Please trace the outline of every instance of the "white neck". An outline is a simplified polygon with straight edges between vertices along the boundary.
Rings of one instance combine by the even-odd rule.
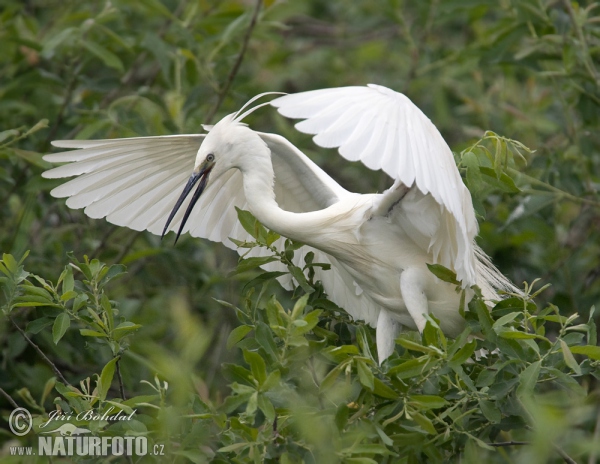
[[[291,239],[300,240],[299,233],[305,226],[298,213],[286,211],[280,208],[275,199],[274,186],[274,173],[270,151],[265,146],[265,152],[251,158],[240,168],[243,178],[243,187],[250,211],[265,227]]]

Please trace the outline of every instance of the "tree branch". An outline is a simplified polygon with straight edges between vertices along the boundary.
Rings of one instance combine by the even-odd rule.
[[[13,325],[21,334],[25,339],[35,350],[46,363],[49,364],[52,369],[58,378],[66,385],[71,386],[71,385],[65,378],[57,367],[43,352],[27,335],[10,316],[6,316]]]
[[[511,441],[507,442],[489,443],[487,443],[488,446],[495,447],[500,447],[519,446],[523,446],[530,445],[530,443],[529,442],[515,441]]]
[[[126,398],[124,390],[123,381],[121,374],[120,365],[120,356],[119,358],[116,362],[116,372],[118,377],[119,385],[119,389],[120,395],[124,402]]]
[[[262,4],[262,0],[257,0],[254,12],[247,30],[243,39],[241,49],[231,70],[230,71],[224,84],[218,95],[218,98],[216,103],[209,113],[206,119],[206,124],[210,124],[221,105],[231,86],[239,70],[246,52],[250,38],[257,21]]]
[[[17,403],[14,400],[4,389],[0,388],[0,394],[2,394],[7,400],[15,409],[19,407]]]

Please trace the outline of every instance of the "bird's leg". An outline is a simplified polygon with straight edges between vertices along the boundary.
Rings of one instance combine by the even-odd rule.
[[[417,268],[409,268],[402,272],[400,279],[400,286],[402,297],[408,311],[415,323],[420,333],[422,333],[425,327],[426,321],[425,315],[428,314],[428,304],[427,297],[425,293],[425,289],[428,277],[425,271]]]
[[[378,316],[376,332],[376,339],[379,364],[380,364],[391,355],[395,348],[395,340],[402,327],[400,323],[391,317],[390,313],[384,309],[381,309]]]

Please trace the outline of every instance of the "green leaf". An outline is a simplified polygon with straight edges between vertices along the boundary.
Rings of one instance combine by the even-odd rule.
[[[522,314],[517,312],[513,312],[501,317],[497,320],[494,323],[492,327],[498,334],[499,330],[511,322],[517,317]]]
[[[276,241],[280,238],[280,235],[274,232],[269,230],[267,235],[266,242],[267,246],[270,246]]]
[[[592,359],[596,360],[600,360],[600,346],[592,345],[587,345],[583,346],[572,346],[568,349],[574,354],[580,354],[585,355]]]
[[[349,458],[345,458],[343,462],[346,464],[377,464],[377,461],[374,460],[370,458],[364,457],[347,457]]]
[[[416,359],[412,359],[401,364],[393,367],[389,369],[388,373],[395,376],[399,379],[403,379],[418,376],[422,374],[431,368],[432,364],[428,362],[430,360],[426,357]]]
[[[56,383],[56,377],[50,377],[46,382],[42,393],[40,401],[40,405],[42,405],[45,403],[46,399],[50,393],[54,388]]]
[[[345,363],[339,365],[334,368],[325,376],[321,382],[320,386],[320,390],[323,392],[335,385],[336,381],[340,374],[343,368],[347,365]]]
[[[46,327],[54,323],[55,319],[50,317],[46,316],[41,318],[36,319],[28,323],[26,327],[26,333],[37,334]]]
[[[425,416],[419,413],[418,413],[411,414],[412,417],[415,422],[425,431],[430,434],[435,435],[437,434],[437,432],[431,421]]]
[[[575,359],[567,344],[566,344],[564,340],[560,339],[560,343],[562,350],[563,358],[567,366],[573,370],[576,374],[581,375],[582,373],[581,368]]]
[[[341,402],[337,409],[335,416],[335,423],[339,431],[343,431],[346,427],[350,411],[349,407],[343,402]]]
[[[243,352],[245,361],[250,365],[252,374],[258,383],[259,386],[264,384],[266,380],[267,376],[266,371],[266,365],[262,357],[256,352],[245,350]]]
[[[256,390],[255,392],[251,394],[248,400],[246,408],[246,413],[248,414],[252,414],[257,410],[258,406],[258,393]]]
[[[66,266],[65,271],[65,276],[62,282],[63,286],[63,294],[72,292],[75,287],[75,280],[73,277],[73,268],[70,266]]]
[[[304,316],[303,320],[297,320],[293,322],[303,322],[302,326],[294,328],[293,333],[295,335],[301,335],[305,334],[309,332],[317,325],[319,321],[319,317],[322,311],[320,310],[314,310]]]
[[[479,168],[479,162],[477,157],[471,150],[462,156],[461,160],[461,164],[467,168],[467,176],[466,174],[469,189],[471,192],[476,193],[481,191],[483,187],[483,180],[482,180]]]
[[[80,329],[80,333],[82,336],[101,337],[108,337],[108,335],[104,333],[88,329]]]
[[[423,353],[440,354],[440,351],[434,347],[424,346],[412,341],[405,338],[399,338],[395,341],[405,348],[414,351],[418,351]]]
[[[518,331],[513,329],[513,330],[508,329],[499,332],[498,334],[501,338],[510,339],[541,339],[548,340],[544,337],[539,335]]]
[[[291,319],[294,320],[301,316],[303,312],[305,307],[306,307],[309,295],[305,294],[296,302],[292,311],[291,315]]]
[[[386,455],[390,455],[394,454],[383,445],[379,444],[359,443],[361,444],[356,444],[352,446],[352,450],[353,454],[371,454]]]
[[[110,360],[104,367],[101,373],[99,380],[98,396],[101,401],[104,401],[112,383],[113,378],[116,368],[116,364],[120,357],[115,357]]]
[[[261,274],[249,281],[244,285],[243,292],[246,292],[249,288],[258,286],[268,281],[273,280],[281,276],[286,274],[286,272],[278,271],[273,271],[271,272],[262,272]]]
[[[497,174],[495,170],[484,166],[479,167],[481,173],[485,175],[484,179],[487,183],[496,187],[505,192],[510,193],[519,193],[520,189],[516,185],[511,177],[501,171],[498,178]]]
[[[476,391],[475,385],[474,384],[472,380],[467,374],[464,370],[462,365],[458,364],[459,365],[452,365],[450,366],[460,379],[468,388],[468,389],[472,391]]]
[[[373,393],[381,397],[396,400],[399,396],[397,392],[391,388],[378,378],[374,376],[374,384]]]
[[[303,272],[299,267],[293,266],[288,266],[289,271],[297,282],[299,286],[303,289],[303,291],[309,294],[314,292],[314,288],[309,285],[307,280]]]
[[[255,217],[249,211],[243,210],[235,206],[237,213],[238,219],[243,228],[255,239],[257,239],[257,230],[255,226],[257,221]]]
[[[70,317],[67,313],[63,312],[55,319],[52,330],[53,337],[53,341],[56,345],[64,335],[70,326],[71,321]]]
[[[250,446],[252,444],[250,443],[244,442],[242,443],[237,443],[219,448],[219,449],[216,451],[221,453],[236,452],[236,453]]]
[[[484,415],[490,422],[494,423],[498,423],[501,421],[502,415],[500,410],[496,404],[490,401],[481,399],[479,401],[479,406],[481,410]]]
[[[269,374],[265,381],[261,387],[261,391],[267,391],[279,385],[281,378],[281,374],[279,370],[275,370]]]
[[[443,407],[449,403],[443,398],[439,396],[433,395],[415,395],[410,395],[409,401],[418,403],[420,409],[438,409]]]
[[[87,295],[82,293],[83,294],[76,295],[78,296],[74,299],[73,306],[73,311],[76,312],[80,310],[85,304],[88,300],[88,296]]]
[[[374,377],[372,372],[366,364],[366,363],[360,360],[357,360],[356,363],[359,380],[362,385],[369,390],[372,391],[374,390]]]
[[[246,336],[249,332],[253,330],[253,327],[245,325],[242,325],[232,330],[228,337],[226,345],[228,350],[234,346]]]
[[[67,291],[62,294],[60,298],[61,301],[68,301],[74,298],[78,295],[77,292],[73,291]]]
[[[519,374],[519,379],[520,383],[517,389],[517,395],[521,397],[526,396],[533,394],[534,389],[537,383],[540,371],[541,365],[541,359],[531,364]]]
[[[478,388],[490,386],[494,381],[498,372],[495,370],[484,368],[477,377],[476,384]]]
[[[134,322],[126,321],[118,325],[112,332],[113,338],[118,341],[118,340],[142,327],[142,325],[133,323]]]
[[[450,359],[450,364],[455,365],[460,365],[467,361],[473,354],[477,345],[476,340],[472,340],[465,345]]]
[[[343,345],[338,347],[330,346],[326,348],[322,351],[323,355],[332,360],[339,363],[346,359],[350,356],[359,354],[359,351],[357,347],[353,345]]]
[[[83,39],[80,43],[90,52],[95,55],[103,61],[106,66],[113,68],[119,71],[119,72],[123,72],[124,70],[123,64],[119,57],[102,46],[94,42],[87,40]]]
[[[270,422],[274,421],[276,416],[274,407],[268,397],[263,394],[258,394],[258,405],[259,409],[263,412],[265,416]]]
[[[456,273],[449,269],[439,264],[427,264],[428,269],[437,277],[443,281],[456,285],[460,285],[460,283],[457,279]]]
[[[120,264],[116,264],[110,266],[107,270],[102,278],[99,283],[100,288],[107,284],[110,281],[116,278],[125,274],[127,269],[124,265]]]
[[[12,274],[16,274],[18,270],[18,264],[14,257],[10,254],[3,254],[3,262],[6,267]]]
[[[489,310],[485,304],[482,300],[478,298],[474,298],[469,304],[469,309],[474,310],[478,317],[481,327],[481,329],[484,335],[485,339],[491,341],[489,342],[495,343],[497,339],[496,332],[492,329],[493,321],[490,314]]]
[[[265,264],[278,260],[278,258],[274,256],[259,256],[257,257],[252,257],[243,259],[238,263],[237,268],[230,275],[234,275],[249,271],[254,269]]]

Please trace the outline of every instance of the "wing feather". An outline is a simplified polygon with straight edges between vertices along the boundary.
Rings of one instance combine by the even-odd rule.
[[[385,87],[370,84],[364,87],[350,87],[316,90],[280,97],[270,102],[285,117],[305,120],[295,125],[298,130],[315,135],[314,140],[317,145],[325,147],[338,147],[340,154],[345,158],[352,161],[360,160],[370,169],[381,169],[393,178],[408,187],[415,186],[422,195],[429,195],[437,204],[427,203],[426,221],[423,214],[399,214],[407,229],[414,235],[413,239],[433,255],[438,262],[456,271],[459,279],[466,285],[475,284],[475,263],[474,238],[477,233],[477,225],[470,195],[464,184],[456,167],[451,150],[431,121],[405,96]],[[416,202],[414,206],[421,204],[423,199],[414,195],[402,200],[403,207],[412,199]],[[435,230],[430,229],[432,224],[438,225]],[[394,190],[390,189],[389,194],[394,195]],[[407,210],[416,210],[409,205]]]
[[[55,197],[67,197],[67,205],[73,208],[84,208],[86,214],[94,218],[106,217],[109,222],[137,230],[147,230],[155,234],[161,234],[166,220],[192,171],[196,154],[202,140],[202,135],[175,136],[85,141],[58,141],[52,143],[59,147],[80,149],[45,156],[48,161],[70,163],[45,172],[43,176],[49,178],[75,177],[50,192]],[[271,149],[275,176],[275,197],[283,209],[302,212],[325,208],[349,193],[341,187],[314,163],[284,138],[276,135],[258,133]],[[211,182],[195,206],[183,231],[195,236],[221,242],[233,250],[238,248],[229,238],[240,240],[252,240],[239,223],[235,207],[248,209],[239,170],[231,170]],[[303,268],[305,255],[312,251],[315,255],[315,262],[331,264],[331,271],[315,268],[317,279],[321,280],[330,298],[340,307],[347,308],[350,314],[375,326],[379,309],[366,295],[354,292],[354,282],[343,266],[333,258],[318,250],[303,245],[296,253],[294,263]],[[331,126],[330,143],[344,142],[355,135],[355,130],[345,132],[343,126],[334,118]],[[189,199],[182,206],[170,225],[170,230],[178,230]],[[268,270],[287,271],[281,263],[273,262],[262,267]],[[249,256],[264,256],[269,251],[262,248],[253,248]],[[286,288],[291,288],[291,276],[287,274],[279,279]],[[281,249],[284,244],[284,237],[275,242]],[[322,106],[318,98],[310,104]]]

